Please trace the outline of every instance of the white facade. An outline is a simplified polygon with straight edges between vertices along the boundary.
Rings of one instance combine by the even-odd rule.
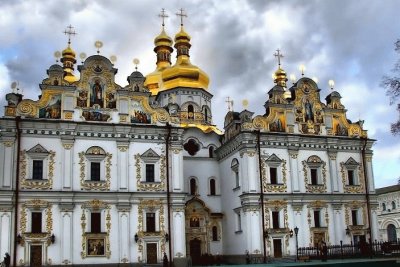
[[[361,122],[352,123],[348,120],[338,92],[332,92],[327,98],[326,104],[321,102],[317,85],[310,79],[303,77],[288,90],[284,86],[285,73],[279,68],[275,86],[270,90],[265,115],[253,117],[253,113],[248,111],[226,113],[224,135],[212,124],[211,95],[203,85],[209,83],[202,71],[195,67],[181,72],[178,62],[185,60],[185,54],[178,55],[177,65],[171,66],[165,56],[167,74],[158,70],[145,78],[137,70],[128,77],[129,85],[121,86],[113,82],[116,70],[110,60],[100,55],[91,56],[79,67],[80,79],[74,79],[72,74],[75,54],[69,47],[63,53],[63,67],[54,65],[49,68],[47,78],[41,83],[42,97],[36,101],[25,99],[14,93],[8,94],[5,116],[0,121],[0,255],[9,252],[19,266],[46,264],[162,263],[164,255],[182,267],[190,256],[195,263],[202,254],[220,255],[224,262],[244,262],[247,253],[257,257],[280,257],[296,255],[296,237],[293,229],[298,228],[298,247],[314,246],[323,240],[329,244],[378,238],[376,202],[372,168],[372,140],[368,138]],[[168,86],[164,91],[161,81],[157,87],[149,82],[151,77],[162,77],[170,75],[162,81]],[[187,71],[199,74],[185,76]],[[158,41],[167,38],[161,34]]]
[[[378,222],[379,228],[379,235],[376,240],[383,241],[397,241],[400,235],[400,211],[399,207],[400,203],[400,186],[397,185],[390,186],[376,189],[377,199],[379,206],[377,213]]]

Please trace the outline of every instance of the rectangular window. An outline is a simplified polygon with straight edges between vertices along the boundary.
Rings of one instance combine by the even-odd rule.
[[[321,227],[320,220],[320,212],[321,211],[318,210],[314,211],[314,227],[318,228]]]
[[[278,183],[277,174],[277,168],[270,167],[269,169],[270,171],[270,178],[271,184],[276,184]]]
[[[348,177],[348,185],[355,185],[354,176],[354,172],[353,170],[349,170],[347,171]]]
[[[273,229],[278,229],[280,228],[279,219],[279,211],[273,211],[272,214]]]
[[[42,213],[40,212],[32,212],[31,214],[32,218],[31,230],[32,233],[41,233],[42,231]]]
[[[155,226],[156,226],[155,219],[155,213],[146,213],[146,232],[154,232],[156,231]]]
[[[311,175],[311,184],[314,185],[318,185],[318,178],[317,169],[310,169]]]
[[[32,179],[38,180],[42,180],[43,178],[43,160],[33,160],[33,168]]]
[[[236,187],[239,187],[240,186],[239,171],[237,170],[235,170],[235,179]]]
[[[357,216],[358,214],[357,210],[353,210],[351,211],[352,221],[353,225],[358,225],[358,220]]]
[[[91,181],[100,181],[100,162],[91,162]]]
[[[236,226],[237,226],[236,231],[238,232],[242,231],[241,222],[241,216],[240,212],[237,212],[236,215],[236,221],[237,219]]]
[[[155,181],[154,177],[155,178],[154,168],[154,164],[146,164],[146,182],[153,182]]]
[[[101,231],[101,213],[99,212],[92,212],[91,215],[91,233],[100,233]]]

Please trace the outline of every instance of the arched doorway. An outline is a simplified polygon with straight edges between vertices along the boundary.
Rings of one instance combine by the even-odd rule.
[[[201,248],[201,240],[196,238],[192,240],[191,239],[189,243],[190,249],[190,255],[192,260],[192,264],[195,265],[200,263],[202,253]]]
[[[389,243],[391,241],[397,241],[397,237],[396,228],[393,224],[389,224],[387,227],[387,234]]]

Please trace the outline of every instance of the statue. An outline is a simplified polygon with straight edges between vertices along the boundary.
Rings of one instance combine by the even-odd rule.
[[[98,104],[101,108],[103,105],[103,89],[101,85],[99,80],[95,80],[95,82],[92,87],[91,104],[92,107],[94,104]]]

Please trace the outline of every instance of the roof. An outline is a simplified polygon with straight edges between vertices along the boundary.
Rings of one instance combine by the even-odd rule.
[[[377,188],[376,190],[376,194],[378,195],[388,193],[399,191],[400,191],[400,185],[391,185],[393,186],[389,186],[381,188]]]

